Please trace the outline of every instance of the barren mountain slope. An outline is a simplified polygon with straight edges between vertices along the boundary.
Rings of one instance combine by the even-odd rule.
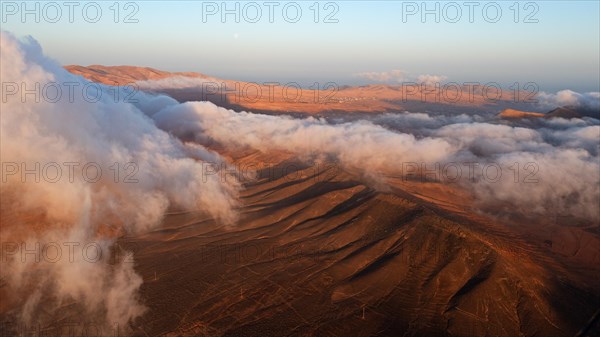
[[[518,92],[506,89],[499,91],[493,87],[485,89],[485,82],[477,86],[463,85],[447,85],[443,83],[428,85],[409,82],[398,85],[375,84],[360,86],[345,86],[332,82],[315,84],[311,83],[309,88],[300,88],[298,83],[280,83],[272,81],[266,81],[255,83],[210,77],[204,74],[189,72],[178,72],[172,73],[155,69],[130,66],[83,66],[72,65],[64,67],[69,71],[93,81],[111,85],[130,85],[140,81],[152,81],[139,84],[139,89],[148,90],[168,94],[181,102],[205,100],[230,109],[269,113],[306,114],[361,112],[365,113],[412,110],[440,110],[464,113],[466,111],[490,111],[498,113],[508,107],[527,109],[532,105],[528,103],[533,97],[530,92]],[[160,86],[160,80],[171,79],[167,87]]]
[[[201,214],[173,213],[167,217],[163,228],[123,243],[135,251],[138,271],[145,277],[142,293],[151,311],[136,324],[139,335],[195,336],[478,336],[573,336],[593,314],[598,305],[598,287],[579,284],[567,277],[562,265],[548,256],[544,250],[523,240],[520,235],[489,222],[481,223],[447,211],[401,190],[381,192],[367,186],[350,173],[331,166],[307,166],[288,157],[271,170],[265,170],[258,181],[246,184],[239,224],[228,227],[219,226]],[[273,156],[251,153],[238,158],[237,162],[273,160]]]

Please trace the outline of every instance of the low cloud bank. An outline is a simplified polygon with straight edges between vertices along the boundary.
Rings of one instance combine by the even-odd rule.
[[[446,76],[440,75],[423,74],[416,76],[412,75],[407,72],[400,70],[389,70],[391,71],[377,72],[363,72],[354,74],[355,77],[363,78],[369,81],[380,83],[394,84],[403,83],[416,83],[431,86],[442,83],[448,79]]]
[[[539,101],[539,105],[544,108],[551,109],[558,107],[566,106],[578,108],[588,109],[596,112],[596,116],[600,116],[600,92],[594,92],[580,93],[570,90],[563,90],[554,94],[550,93],[542,92],[536,97]]]
[[[1,111],[2,187],[3,210],[11,212],[3,220],[1,232],[3,242],[26,242],[25,249],[32,249],[38,243],[56,242],[67,252],[64,242],[75,242],[82,246],[91,242],[103,253],[101,260],[91,263],[79,257],[72,262],[65,254],[56,262],[37,262],[34,255],[22,261],[20,252],[13,256],[2,256],[2,277],[8,285],[3,290],[3,301],[16,304],[13,313],[22,319],[24,324],[38,325],[45,312],[50,312],[73,300],[83,305],[85,310],[83,318],[123,327],[145,311],[136,293],[143,280],[133,270],[134,263],[105,263],[117,237],[123,234],[144,231],[157,225],[169,208],[200,210],[225,223],[234,223],[237,187],[233,182],[224,183],[214,176],[203,176],[203,162],[220,162],[220,156],[197,144],[185,144],[168,133],[156,127],[149,115],[177,102],[167,97],[137,93],[135,103],[127,103],[121,98],[114,100],[114,88],[102,86],[102,97],[92,102],[80,92],[90,82],[69,73],[42,53],[40,45],[30,37],[20,41],[8,33],[2,32],[1,41],[2,107]],[[71,100],[66,89],[58,100],[53,93],[34,92],[37,84],[43,89],[47,83],[68,84],[75,90]],[[40,214],[39,219],[30,220],[29,214]],[[22,94],[25,89],[34,93]]]
[[[497,124],[479,121],[480,117],[463,115],[448,117],[423,114],[390,114],[373,119],[381,125],[365,120],[335,124],[313,118],[302,119],[237,112],[218,107],[208,102],[189,102],[184,104],[168,107],[153,116],[158,126],[180,137],[194,140],[199,143],[214,142],[230,146],[255,148],[267,152],[272,149],[288,151],[305,156],[328,155],[346,167],[360,170],[366,175],[373,177],[407,173],[402,171],[408,163],[416,163],[430,169],[438,165],[442,167],[455,163],[476,163],[481,170],[484,166],[490,172],[484,172],[479,176],[465,176],[459,182],[476,194],[482,206],[506,204],[505,210],[516,213],[547,215],[550,211],[597,221],[600,190],[599,162],[600,126],[593,120],[579,120],[579,124],[557,126],[550,121],[543,121],[535,128]],[[394,130],[394,126],[403,126],[404,133]],[[407,123],[411,133],[406,130]]]
[[[492,173],[491,165],[498,165],[500,170],[498,179],[462,179],[458,181],[477,196],[481,208],[533,215],[556,214],[579,217],[595,221],[599,219],[598,209],[600,181],[599,177],[600,121],[590,117],[569,119],[560,118],[516,121],[499,120],[496,116],[487,114],[433,115],[425,113],[393,113],[368,117],[364,120],[345,122],[341,116],[336,124],[314,118],[298,119],[282,116],[270,116],[226,110],[208,102],[191,102],[168,107],[153,116],[158,126],[184,139],[194,139],[197,143],[216,142],[231,146],[251,147],[266,152],[273,149],[290,151],[309,158],[325,154],[350,168],[361,170],[365,175],[376,177],[388,174],[403,174],[402,167],[408,163],[424,164],[425,169],[438,165],[442,168],[453,163],[475,163]],[[542,93],[540,104],[554,107],[562,105],[596,108],[600,96],[593,93],[581,94],[565,90],[553,95]],[[390,79],[391,74],[384,74],[384,79]]]

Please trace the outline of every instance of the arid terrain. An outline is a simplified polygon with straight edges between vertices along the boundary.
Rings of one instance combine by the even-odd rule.
[[[222,175],[221,179],[240,179],[241,186],[235,224],[224,224],[203,210],[193,211],[170,207],[160,226],[132,234],[123,233],[107,218],[98,230],[118,239],[114,250],[133,251],[135,271],[142,277],[139,299],[147,311],[124,329],[136,336],[264,336],[545,336],[600,336],[600,224],[573,216],[513,214],[501,205],[491,210],[474,206],[478,196],[460,185],[425,179],[411,179],[383,170],[377,179],[326,156],[308,161],[292,151],[274,149],[269,151],[214,142],[202,144],[236,166],[252,165],[255,176]],[[204,98],[222,107],[272,115],[319,115],[330,119],[346,112],[371,114],[447,108],[451,111],[487,111],[501,120],[531,123],[547,114],[526,111],[507,96],[494,103],[479,99],[446,103],[423,101],[418,87],[403,101],[402,88],[382,84],[360,87],[343,87],[325,101],[288,101],[278,94],[271,100],[265,95],[255,102],[214,93]],[[71,73],[108,85],[139,83],[142,91],[166,94],[181,102],[196,101],[205,94],[196,86],[180,89],[152,87],[147,82],[180,79],[218,81],[198,73],[172,73],[137,67],[66,66]],[[46,216],[42,213],[13,211],[9,193],[2,196],[2,231],[10,231],[12,223],[24,223],[33,233]],[[58,312],[37,313],[48,321],[47,332],[78,315],[81,308],[76,302],[61,302]],[[14,313],[9,310],[15,299],[3,288],[1,310],[5,321]],[[330,92],[303,90],[305,97],[327,97]],[[224,79],[227,88],[241,83]]]
[[[598,306],[598,235],[585,229],[565,228],[551,239],[550,245],[529,238],[524,232],[475,215],[463,204],[456,204],[456,191],[429,189],[420,194],[401,184],[393,184],[389,191],[384,192],[371,188],[351,173],[326,165],[321,169],[281,156],[274,167],[262,173],[258,181],[247,184],[243,194],[242,218],[234,228],[218,226],[201,214],[181,213],[168,215],[162,228],[124,244],[134,248],[139,270],[145,281],[141,292],[149,301],[150,312],[137,325],[140,335],[195,336],[503,336],[572,336],[588,323]],[[274,154],[247,153],[236,157],[237,161],[271,161]]]
[[[135,253],[135,269],[144,278],[140,296],[149,311],[132,326],[135,336],[510,336],[570,336],[587,326],[598,307],[600,291],[597,280],[600,275],[597,228],[581,228],[557,224],[551,216],[544,220],[550,229],[537,237],[528,232],[528,226],[511,226],[479,215],[468,207],[469,197],[457,190],[433,183],[417,183],[389,177],[389,188],[383,191],[369,186],[360,176],[342,169],[333,163],[306,164],[285,153],[262,153],[251,151],[233,151],[229,156],[237,163],[269,163],[254,179],[245,183],[240,209],[241,217],[235,226],[223,226],[204,213],[172,210],[159,228],[142,235],[121,237],[118,247]],[[58,317],[52,316],[58,326],[76,315],[76,305],[65,303]],[[3,202],[2,223],[11,223],[11,215]]]
[[[308,114],[329,114],[355,112],[359,113],[396,112],[414,108],[441,109],[457,113],[467,111],[491,111],[500,112],[506,107],[528,107],[535,97],[531,92],[523,91],[515,92],[505,88],[499,92],[495,87],[491,86],[483,93],[485,82],[478,86],[450,85],[444,88],[444,83],[430,84],[407,83],[400,85],[385,85],[377,84],[362,86],[341,86],[335,83],[321,83],[318,90],[311,88],[300,88],[296,82],[287,86],[282,83],[267,85],[268,83],[254,83],[216,78],[198,73],[171,73],[150,68],[123,66],[110,67],[95,65],[85,67],[72,65],[64,67],[69,71],[93,81],[109,85],[136,85],[137,90],[147,90],[167,94],[181,102],[203,100],[208,100],[220,106],[237,110],[248,110],[265,113]]]

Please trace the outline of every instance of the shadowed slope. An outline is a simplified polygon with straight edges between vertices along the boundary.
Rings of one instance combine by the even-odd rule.
[[[589,320],[598,304],[598,289],[581,288],[556,272],[557,265],[515,233],[449,213],[433,204],[415,197],[407,198],[400,192],[379,192],[366,186],[347,172],[331,168],[315,172],[314,167],[298,165],[290,175],[272,174],[249,185],[243,196],[244,204],[240,224],[232,228],[219,227],[200,214],[173,214],[166,219],[164,228],[148,234],[129,243],[136,251],[137,270],[144,276],[143,294],[151,310],[138,324],[139,335],[196,336],[426,336],[439,335],[462,336],[572,336]],[[262,159],[254,153],[237,161]]]

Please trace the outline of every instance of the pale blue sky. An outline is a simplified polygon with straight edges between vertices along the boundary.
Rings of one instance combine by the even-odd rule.
[[[264,13],[258,23],[247,22],[243,16],[237,24],[231,14],[223,24],[219,15],[209,16],[203,23],[203,10],[209,2],[191,1],[136,1],[139,10],[135,16],[139,23],[114,23],[114,12],[109,8],[114,2],[98,2],[103,10],[102,16],[96,24],[83,21],[81,6],[74,8],[74,24],[68,21],[66,9],[58,23],[50,23],[42,18],[38,24],[31,15],[22,23],[19,15],[6,15],[7,1],[3,1],[2,28],[18,35],[31,35],[40,42],[48,54],[64,64],[141,65],[172,71],[196,71],[219,77],[260,82],[277,81],[282,82],[295,81],[303,84],[332,81],[342,84],[372,83],[356,73],[402,70],[413,76],[427,74],[447,76],[449,81],[463,82],[476,81],[484,83],[492,80],[501,84],[535,82],[545,91],[568,89],[580,91],[599,91],[600,82],[600,9],[598,1],[536,1],[538,12],[533,17],[539,23],[524,23],[525,16],[535,7],[524,8],[526,2],[520,2],[519,23],[514,23],[513,1],[496,1],[504,12],[497,23],[487,23],[481,7],[492,2],[481,1],[474,11],[474,24],[468,21],[468,7],[457,1],[464,13],[458,23],[450,23],[442,16],[439,23],[435,23],[433,15],[429,15],[425,23],[421,23],[420,12],[403,20],[403,9],[408,10],[409,1],[338,1],[337,23],[314,23],[313,1],[296,1],[302,9],[302,16],[297,23],[287,23],[282,15],[282,6],[290,2],[280,1],[274,12],[274,23],[269,23],[265,1],[256,1]],[[327,1],[321,1],[319,22],[331,11],[323,8]],[[120,2],[120,22],[130,10],[123,9],[126,2]],[[488,13],[491,19],[495,14],[492,7]],[[449,2],[440,2],[440,10]],[[452,8],[448,7],[450,17],[454,15]],[[293,17],[294,11],[292,7],[288,13]],[[240,9],[248,2],[240,2]],[[435,2],[427,2],[432,8]]]

